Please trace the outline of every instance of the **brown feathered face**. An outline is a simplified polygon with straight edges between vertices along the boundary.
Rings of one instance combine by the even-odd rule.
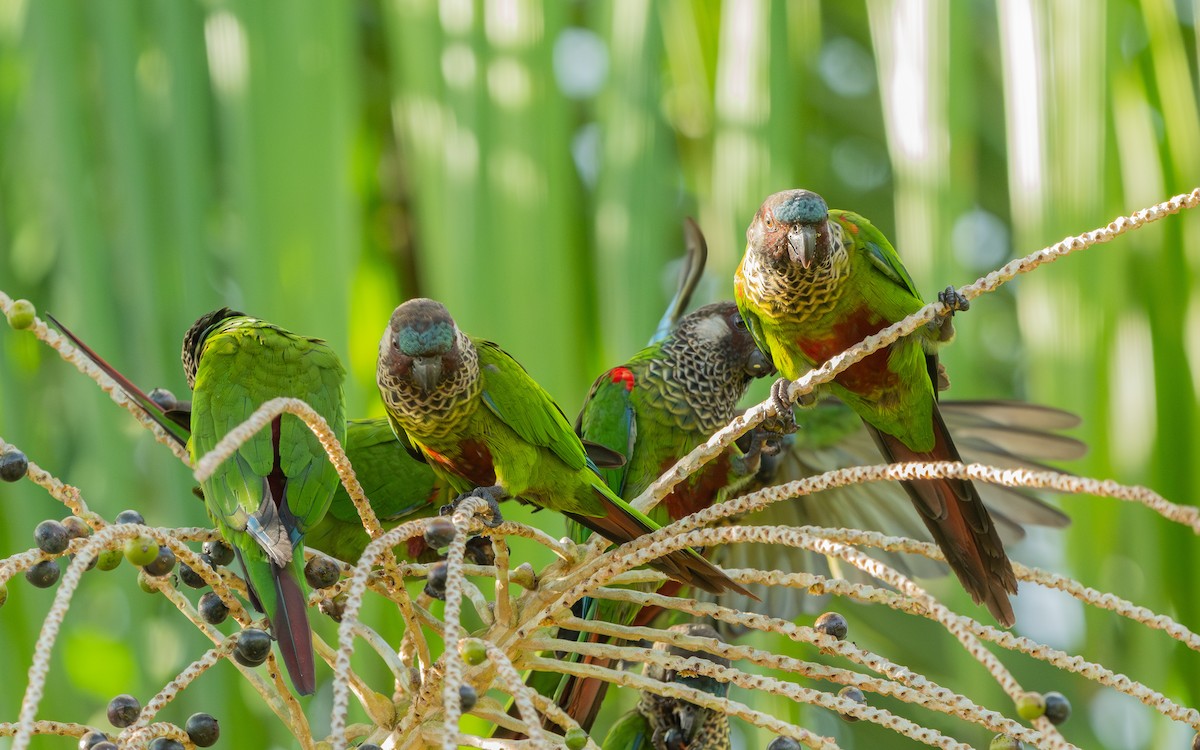
[[[434,300],[419,298],[402,303],[394,312],[380,344],[379,366],[396,379],[410,383],[424,393],[431,393],[458,368],[461,358],[457,345],[457,327],[445,307]]]
[[[832,251],[832,242],[828,217],[828,208],[822,196],[807,190],[795,189],[773,194],[764,201],[747,230],[748,248],[759,255],[763,261],[772,265],[787,263],[799,265],[805,269],[826,264]]]
[[[716,356],[724,357],[732,369],[742,372],[748,380],[773,374],[775,369],[771,362],[758,348],[735,304],[731,301],[723,301],[704,306],[684,318],[680,325],[681,331],[686,331]]]
[[[224,307],[205,314],[198,318],[185,333],[183,340],[181,356],[182,363],[189,388],[194,389],[197,370],[203,345],[209,334],[217,325],[228,319],[236,317],[243,317],[243,313]]]

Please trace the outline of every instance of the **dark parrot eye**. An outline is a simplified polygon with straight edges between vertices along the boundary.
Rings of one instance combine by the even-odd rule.
[[[741,330],[745,330],[747,327],[745,320],[740,315],[735,315],[731,318],[734,328]]]

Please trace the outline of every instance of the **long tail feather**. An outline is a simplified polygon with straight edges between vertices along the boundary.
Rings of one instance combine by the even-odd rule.
[[[688,548],[675,551],[649,563],[652,567],[685,584],[713,593],[731,590],[753,597],[752,593],[732,580],[719,569],[692,549]],[[604,504],[604,516],[588,516],[572,513],[564,514],[577,522],[615,543],[624,543],[656,530],[649,519],[638,518],[634,511],[614,496],[601,484],[594,488]]]
[[[298,694],[309,695],[315,691],[315,659],[312,642],[312,636],[307,616],[307,598],[297,576],[297,563],[293,561],[283,568],[266,560],[246,560],[243,556],[242,560],[251,596],[251,604],[268,616],[285,667]]]
[[[649,342],[653,345],[669,336],[689,305],[693,294],[702,277],[707,259],[707,248],[706,241],[699,227],[694,220],[689,217],[684,221],[685,251],[677,289]]]
[[[920,513],[923,521],[965,589],[977,603],[985,605],[995,618],[1005,626],[1012,626],[1016,620],[1007,594],[1016,593],[1017,582],[994,523],[972,482],[954,479],[938,479],[902,483],[905,490]],[[935,444],[931,452],[913,451],[897,438],[867,425],[881,451],[890,462],[951,461],[961,460],[936,405],[933,409]]]
[[[46,316],[78,350],[117,383],[129,398],[142,409],[144,413],[158,424],[175,440],[182,446],[186,447],[190,430],[159,404],[117,370],[52,315]]]

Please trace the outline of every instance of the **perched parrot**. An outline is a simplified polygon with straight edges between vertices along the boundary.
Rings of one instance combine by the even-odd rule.
[[[918,310],[924,304],[893,246],[869,221],[851,212],[829,209],[821,196],[806,190],[790,190],[767,197],[747,230],[747,248],[734,280],[737,303],[760,348],[769,355],[783,377],[791,380],[878,331]],[[960,460],[936,401],[940,378],[937,347],[953,338],[953,329],[948,316],[862,360],[837,376],[826,388],[860,415],[888,462]],[[1008,595],[1016,592],[1017,582],[992,519],[972,482],[954,479],[910,481],[904,487],[949,564],[974,601],[984,604],[999,622],[1010,627],[1015,620]],[[953,310],[966,308],[966,301],[949,290],[938,297]]]
[[[413,299],[396,308],[381,340],[376,380],[395,431],[425,456],[438,474],[458,492],[473,492],[493,503],[510,496],[557,511],[619,544],[659,528],[651,519],[633,509],[605,485],[560,408],[514,359],[493,343],[462,334],[444,306],[430,299]],[[709,591],[731,589],[749,593],[691,549],[681,549],[651,563],[678,581]]]
[[[347,420],[344,448],[367,498],[385,530],[407,520],[435,515],[439,507],[450,500],[443,485],[425,462],[414,459],[398,440],[386,418]],[[75,334],[51,316],[51,320],[81,353],[112,378],[131,401],[160,426],[181,446],[187,448],[191,427],[191,402],[178,399],[168,390],[157,388],[147,394],[100,356]],[[304,545],[352,564],[359,560],[370,539],[345,488],[338,482],[327,514],[305,534]],[[418,536],[409,540],[403,549],[410,560],[426,562],[437,554]]]
[[[695,705],[680,699],[662,696],[644,690],[640,696],[637,706],[614,724],[603,741],[602,750],[727,750],[731,747],[728,716],[724,713]],[[657,665],[647,664],[644,669],[644,675],[663,682],[680,684],[720,697],[727,696],[728,684],[708,676],[665,669]],[[728,659],[699,651],[694,651],[657,642],[653,649],[684,658],[699,657],[725,667],[731,665]],[[711,626],[700,622],[673,626],[669,630],[694,637],[722,639]]]
[[[207,511],[242,562],[252,605],[268,615],[286,667],[298,694],[307,695],[315,691],[315,668],[303,573],[303,537],[326,514],[339,477],[314,434],[294,415],[281,415],[266,429],[253,436],[202,485]],[[324,417],[340,442],[346,437],[343,391],[344,370],[335,353],[321,340],[300,336],[224,307],[200,317],[184,335],[183,362],[188,385],[193,389],[190,450],[194,462],[211,451],[223,437],[249,417],[258,406],[274,397],[287,396],[302,399]]]
[[[601,374],[593,384],[575,427],[582,437],[627,455],[626,464],[599,472],[610,488],[628,502],[637,497],[659,476],[735,417],[737,405],[753,379],[774,372],[755,344],[733,302],[717,302],[701,308],[683,318],[666,338],[645,348],[628,361]],[[679,485],[651,511],[651,519],[663,525],[713,505],[720,494],[754,478],[759,469],[762,432],[755,432],[745,455],[734,445]],[[567,676],[559,692],[558,703],[585,731],[590,731],[609,683],[602,680]],[[640,608],[629,603],[589,598],[580,603],[585,618],[630,625]],[[568,520],[568,534],[577,542],[585,542],[591,530],[574,520]],[[608,659],[585,657],[585,661],[607,667]],[[608,640],[597,634],[590,635],[592,641]]]

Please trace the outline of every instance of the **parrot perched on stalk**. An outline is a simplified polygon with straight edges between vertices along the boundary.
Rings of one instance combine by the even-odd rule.
[[[924,304],[893,246],[868,220],[852,212],[829,209],[822,197],[808,190],[788,190],[766,198],[747,230],[747,249],[734,279],[737,303],[758,344],[786,380],[792,380],[867,337],[917,311]],[[849,405],[866,424],[884,457],[891,462],[961,460],[937,405],[938,383],[944,378],[937,361],[937,348],[954,337],[949,314],[841,372],[825,389]],[[994,523],[972,482],[946,478],[908,482],[903,485],[955,574],[976,603],[984,604],[999,622],[1010,627],[1015,621],[1008,595],[1017,592],[1017,581]],[[950,289],[938,296],[952,311],[966,309],[966,301]],[[779,414],[792,411],[775,388],[774,392]]]
[[[385,530],[411,519],[436,515],[438,508],[450,500],[445,487],[425,462],[414,459],[396,437],[387,418],[348,419],[343,447],[368,500]],[[179,400],[168,390],[157,388],[147,394],[105,360],[59,321],[50,316],[51,320],[79,351],[116,382],[127,397],[160,426],[181,446],[186,448],[190,437],[192,403],[186,400]],[[338,481],[327,514],[305,534],[304,545],[353,565],[359,560],[370,539],[345,488]],[[429,548],[421,535],[407,541],[403,548],[407,558],[426,563],[436,557],[436,551]]]
[[[488,500],[498,518],[498,500],[513,497],[554,510],[619,544],[660,528],[651,519],[633,509],[603,483],[583,444],[556,403],[513,358],[493,343],[463,334],[443,305],[430,299],[414,299],[397,306],[381,339],[376,379],[387,411],[397,434],[422,453],[444,481],[461,493],[471,492]],[[709,591],[745,590],[693,550],[680,549],[650,563],[678,581]]]
[[[318,440],[300,418],[286,413],[275,418],[268,429],[254,434],[202,484],[207,511],[241,560],[252,605],[267,615],[296,692],[306,696],[315,691],[315,667],[304,579],[303,537],[326,514],[339,478]],[[272,324],[223,308],[200,317],[184,335],[183,360],[186,379],[193,392],[189,445],[193,463],[210,452],[229,431],[238,426],[266,401],[283,395],[307,401],[326,421],[339,441],[344,441],[346,429],[343,392],[344,370],[335,353],[322,340],[299,336]]]
[[[773,373],[773,369],[756,347],[733,301],[709,304],[682,318],[664,340],[648,346],[625,363],[598,376],[591,389],[575,426],[580,436],[627,455],[626,464],[599,472],[610,488],[628,502],[637,497],[658,477],[734,418],[738,404],[753,379]],[[764,432],[754,431],[745,455],[735,444],[679,484],[650,512],[654,522],[664,525],[713,505],[718,496],[753,478],[760,468]],[[596,679],[567,675],[559,692],[558,703],[585,731],[590,731],[609,683]],[[579,603],[585,618],[630,625],[641,608],[628,602],[588,598]],[[568,533],[575,542],[585,542],[590,532],[586,526],[568,519]],[[584,657],[585,662],[608,666],[609,660],[598,657]],[[607,641],[603,635],[589,634],[592,641]],[[679,586],[668,584],[670,592]]]
[[[643,691],[635,708],[615,723],[604,740],[601,750],[727,750],[731,747],[729,721],[725,713],[693,704],[682,699],[658,695],[649,691]],[[644,669],[645,675],[659,681],[690,687],[723,699],[728,693],[728,684],[706,675],[682,672],[647,663]],[[731,665],[728,659],[701,651],[694,651],[660,642],[655,644],[654,650],[683,658],[702,658],[724,667]],[[711,626],[700,622],[672,626],[669,630],[693,637],[722,639]]]

